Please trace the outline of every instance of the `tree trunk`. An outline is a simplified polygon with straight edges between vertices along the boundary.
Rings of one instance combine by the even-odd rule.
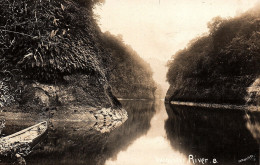
[[[122,107],[121,103],[119,102],[117,98],[113,95],[111,88],[111,87],[107,82],[104,86],[104,91],[109,101],[112,108],[115,109],[121,109]]]

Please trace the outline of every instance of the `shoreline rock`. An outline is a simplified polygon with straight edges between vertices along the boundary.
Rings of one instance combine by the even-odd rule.
[[[188,80],[181,85],[179,84],[174,84],[170,85],[170,86],[165,97],[165,101],[166,103],[170,103],[171,101],[184,102],[204,103],[215,104],[228,104],[237,105],[254,106],[258,106],[260,102],[260,81],[258,77],[249,87],[239,86],[227,88],[222,86],[220,86],[217,88],[213,87],[209,88],[202,87],[204,86],[197,87],[197,85],[193,86],[187,84],[191,84]]]

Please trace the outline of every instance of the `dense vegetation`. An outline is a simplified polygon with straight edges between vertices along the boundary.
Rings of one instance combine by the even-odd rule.
[[[85,103],[89,100],[94,104],[98,105],[103,102],[108,102],[113,105],[120,105],[116,98],[112,95],[110,81],[113,85],[112,86],[119,96],[124,96],[133,91],[141,88],[145,86],[150,89],[154,88],[150,70],[137,54],[122,43],[124,41],[115,39],[112,35],[102,33],[96,22],[93,10],[94,5],[100,4],[104,0],[23,0],[19,1],[13,0],[0,0],[0,102],[0,106],[9,105],[15,100],[22,103],[33,100],[34,95],[40,95],[40,98],[45,99],[45,104],[49,104],[49,102],[56,102],[60,104],[73,101],[78,102]],[[43,89],[41,83],[49,85]],[[151,85],[145,85],[148,80]],[[39,105],[39,100],[37,100],[35,105]],[[138,94],[137,96],[141,97],[146,96]],[[127,87],[127,92],[123,91]],[[54,88],[56,91],[49,90]],[[33,103],[29,102],[28,105]]]
[[[156,85],[152,77],[152,73],[150,65],[141,58],[130,46],[125,44],[120,36],[114,36],[108,32],[107,32],[102,35],[103,44],[102,45],[108,49],[111,53],[111,62],[109,66],[110,72],[110,83],[113,88],[114,93],[117,97],[126,98],[131,98],[154,99],[154,93],[156,89]]]
[[[102,50],[98,44],[97,39],[98,39],[97,32],[99,30],[93,18],[92,7],[95,3],[91,1],[79,0],[75,1],[71,0],[67,1],[63,0],[59,1],[35,0],[12,1],[1,0],[0,16],[1,20],[0,25],[0,47],[1,71],[20,70],[24,77],[46,80],[51,80],[60,76],[80,70],[90,71],[95,70],[98,62],[102,55]]]
[[[217,102],[226,103],[245,103],[246,87],[250,86],[260,74],[260,12],[259,7],[257,7],[237,17],[230,19],[226,19],[218,17],[214,18],[208,25],[209,30],[209,34],[196,38],[184,49],[177,52],[168,63],[169,69],[167,75],[167,79],[171,86],[168,94],[172,95],[173,100]]]
[[[106,52],[100,44],[100,30],[96,23],[92,9],[94,5],[102,2],[98,0],[29,0],[18,1],[14,0],[9,1],[5,0],[0,0],[0,73],[1,83],[8,87],[8,92],[4,91],[0,101],[6,102],[7,94],[14,95],[20,92],[22,96],[25,90],[30,91],[25,97],[38,94],[29,94],[34,90],[30,88],[28,82],[36,81],[42,83],[55,84],[70,83],[70,78],[66,77],[67,75],[78,74],[89,75],[89,81],[81,83],[82,93],[92,93],[83,88],[90,85],[93,88],[101,88],[104,92],[100,95],[107,95],[110,102],[114,99],[109,90],[110,90],[107,78],[106,66],[105,64],[108,57],[104,57]],[[63,87],[59,89],[68,93],[76,93],[68,86]],[[22,98],[17,100],[23,100]]]

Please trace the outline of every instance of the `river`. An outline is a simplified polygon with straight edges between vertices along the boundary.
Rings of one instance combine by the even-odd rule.
[[[27,164],[48,165],[56,164],[77,165],[81,164],[94,165],[165,165],[212,164],[229,165],[238,164],[259,165],[259,150],[260,126],[258,122],[260,118],[260,114],[256,112],[251,113],[241,110],[213,109],[205,108],[165,105],[162,100],[151,101],[141,100],[121,100],[128,113],[129,117],[127,121],[110,132],[101,133],[89,126],[88,122],[53,122],[49,129],[47,138],[36,147],[29,156],[25,157]],[[10,134],[25,128],[33,123],[33,121],[22,122],[16,121],[6,121],[6,127],[3,131],[4,134]]]

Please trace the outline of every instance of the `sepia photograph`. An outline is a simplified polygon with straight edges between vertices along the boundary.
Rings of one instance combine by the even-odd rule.
[[[260,165],[260,0],[0,0],[0,165]]]

